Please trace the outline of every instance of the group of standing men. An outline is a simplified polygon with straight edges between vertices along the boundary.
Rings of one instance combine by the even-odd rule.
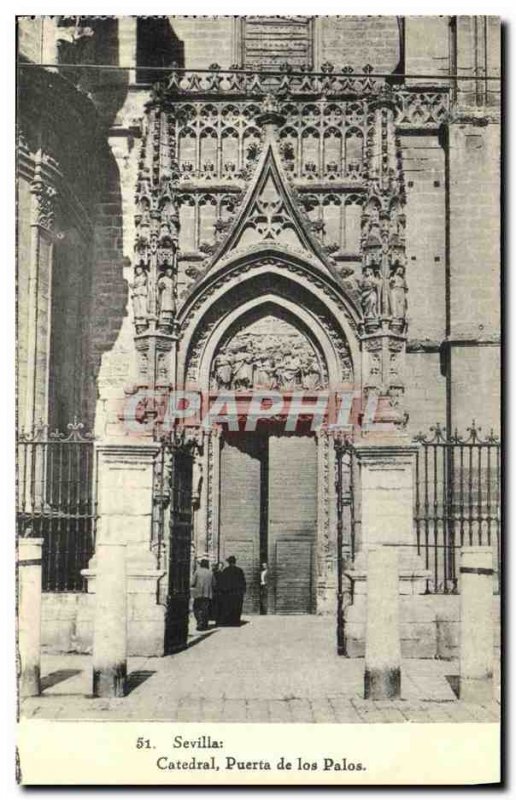
[[[226,559],[227,566],[221,562],[216,564],[210,570],[208,559],[201,559],[194,573],[191,586],[193,599],[193,609],[198,631],[208,630],[209,619],[214,619],[217,625],[226,626],[239,626],[246,586],[244,571],[236,565],[236,559],[233,555]]]

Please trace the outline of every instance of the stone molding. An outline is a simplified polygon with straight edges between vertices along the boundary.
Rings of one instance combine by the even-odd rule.
[[[394,460],[404,463],[411,462],[414,456],[419,450],[419,444],[399,444],[387,443],[383,444],[375,443],[357,443],[353,446],[359,460],[363,462],[384,464],[393,468],[394,464]]]

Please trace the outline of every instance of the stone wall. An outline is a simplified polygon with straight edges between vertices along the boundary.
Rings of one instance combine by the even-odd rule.
[[[397,18],[393,16],[337,16],[315,18],[313,28],[313,63],[316,70],[329,61],[336,67],[351,66],[360,71],[368,63],[378,72],[393,72],[400,61],[400,28]],[[191,69],[208,68],[213,62],[224,68],[241,62],[242,50],[241,18],[229,17],[193,17],[175,16],[169,18],[173,31],[184,42],[184,67]]]
[[[125,225],[132,225],[130,209],[124,208],[120,172],[119,167],[111,152],[107,150],[102,173],[102,184],[96,211],[93,259],[93,295],[95,299],[90,320],[92,345],[91,354],[91,372],[94,378],[99,399],[95,421],[97,435],[105,435],[107,419],[113,420],[113,411],[105,407],[111,397],[120,398],[122,387],[130,382],[134,353],[127,309],[129,288],[125,269],[133,242],[124,244]],[[125,183],[125,194],[130,191],[130,177]]]
[[[404,173],[407,197],[406,212],[407,219],[406,240],[408,296],[409,306],[408,312],[409,340],[427,340],[438,342],[444,338],[446,326],[446,237],[445,154],[437,135],[401,136]]]
[[[403,658],[421,658],[451,660],[458,659],[460,654],[460,595],[406,595],[400,597],[400,622],[401,654]],[[346,652],[349,657],[363,657],[365,650],[365,595],[361,595],[362,603],[354,601],[353,606],[347,606],[344,630],[346,645]],[[495,634],[495,651],[499,654],[501,641],[500,630],[500,596],[493,596],[493,611]]]
[[[233,17],[226,16],[216,17],[197,17],[175,16],[169,18],[173,31],[184,43],[184,66],[188,69],[204,69],[215,63],[226,69],[238,61],[236,48],[237,26],[237,20]]]
[[[452,55],[450,47],[450,32],[451,18],[447,16],[409,16],[404,18],[405,71],[408,76],[420,75],[432,76],[431,83],[444,84],[448,83],[447,76],[452,65]],[[412,85],[430,83],[428,78],[416,78],[410,77],[408,83]]]
[[[338,67],[351,66],[359,72],[366,65],[372,65],[376,73],[392,73],[396,68],[400,60],[401,50],[401,33],[398,19],[394,16],[329,16],[315,18],[316,61],[315,68],[319,68],[327,61]]]
[[[459,657],[460,615],[460,597],[456,595],[424,595],[401,599],[402,655],[407,658],[413,657],[455,659]],[[42,649],[47,652],[68,652],[91,653],[94,595],[74,593],[47,594],[42,597]],[[364,622],[356,624],[349,617],[345,627],[348,656],[353,657],[364,656]],[[138,631],[142,621],[137,620],[134,627],[129,622],[129,655],[141,655]],[[493,612],[495,620],[495,649],[500,650],[500,598],[496,595],[493,599]],[[129,618],[131,621],[131,597],[129,603]]]
[[[408,431],[412,435],[422,432],[426,432],[439,421],[443,422],[446,418],[446,378],[442,370],[441,356],[438,349],[427,351],[423,349],[419,351],[412,351],[407,353],[406,362],[406,405],[409,410]]]
[[[18,297],[17,302],[17,327],[16,352],[18,383],[18,409],[26,409],[26,402],[27,377],[29,368],[28,359],[28,326],[19,323],[28,318],[29,274],[28,266],[31,258],[31,229],[29,225],[17,225],[17,240],[16,244],[18,257],[17,280]],[[25,177],[19,176],[17,188],[17,205],[19,217],[29,220],[31,216],[31,204],[30,181]]]
[[[499,120],[487,117],[480,120],[464,111],[464,116],[450,126],[449,156],[450,162],[450,351],[451,415],[453,426],[462,427],[464,419],[473,416],[487,428],[493,426],[496,431],[500,432],[500,357],[498,344],[500,335],[500,141]]]

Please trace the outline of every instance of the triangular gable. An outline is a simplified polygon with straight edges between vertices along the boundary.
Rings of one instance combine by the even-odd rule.
[[[275,153],[273,144],[268,142],[242,205],[226,237],[212,259],[213,264],[225,257],[232,251],[244,252],[261,244],[274,245],[287,251],[302,252],[313,262],[314,259],[332,273],[321,247],[309,230],[310,221],[304,216],[295,203],[287,179],[280,162]]]

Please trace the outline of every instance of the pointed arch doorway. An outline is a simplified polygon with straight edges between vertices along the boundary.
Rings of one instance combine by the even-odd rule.
[[[280,414],[275,420],[259,420],[255,430],[222,431],[220,454],[220,515],[218,545],[219,560],[234,555],[246,574],[247,590],[244,610],[250,613],[313,613],[316,609],[317,477],[317,443],[310,424],[305,421],[297,425],[294,431],[286,431],[286,421]],[[233,388],[244,403],[252,390],[280,392],[285,399],[285,407],[294,392],[304,391],[312,395],[327,386],[327,368],[324,356],[310,330],[285,309],[272,303],[266,303],[247,313],[230,326],[215,350],[210,373],[210,388],[215,391]]]
[[[233,554],[246,573],[248,588],[245,612],[260,612],[260,569],[265,560],[269,568],[267,613],[296,614],[334,612],[336,584],[336,511],[334,478],[334,458],[331,434],[325,427],[312,429],[311,415],[293,430],[286,429],[286,411],[246,432],[244,422],[235,430],[217,426],[205,433],[202,460],[203,479],[194,523],[195,555],[207,554],[212,563]],[[237,405],[245,405],[255,390],[277,391],[285,401],[301,390],[308,402],[315,403],[321,394],[331,399],[336,391],[352,390],[361,370],[358,343],[344,299],[329,278],[326,283],[297,258],[272,249],[268,252],[261,251],[230,263],[206,278],[184,316],[183,335],[178,356],[178,378],[212,398],[227,390],[236,391]]]

